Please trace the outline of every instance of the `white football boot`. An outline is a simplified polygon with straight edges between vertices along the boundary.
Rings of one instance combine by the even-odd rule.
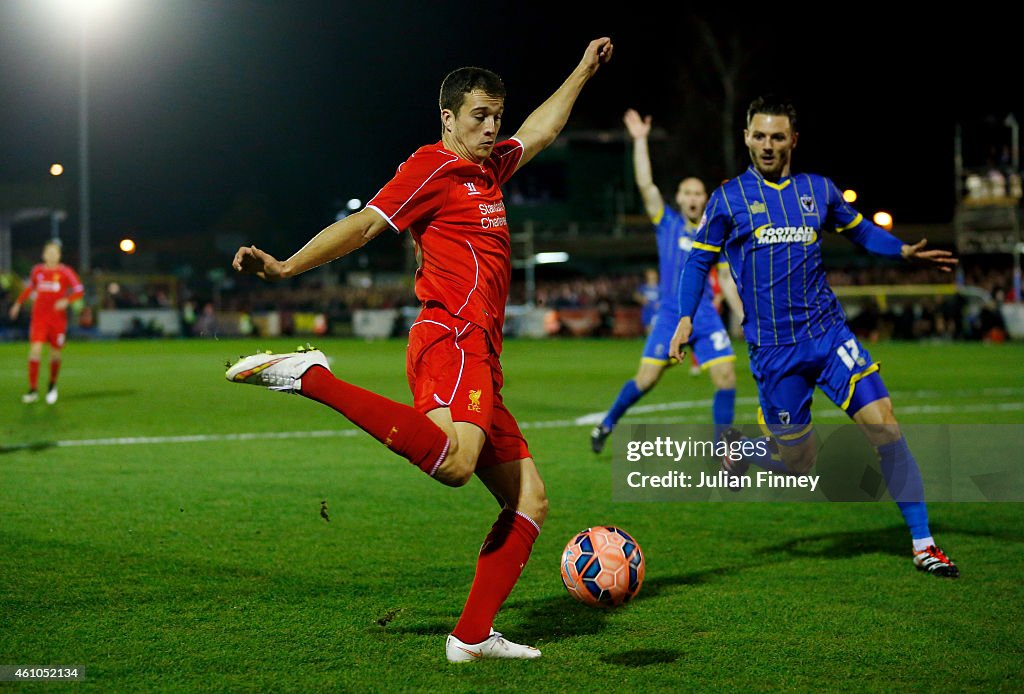
[[[48,390],[45,396],[45,400],[48,405],[52,405],[56,403],[58,399],[58,391],[57,387],[53,384]]]
[[[22,395],[21,398],[22,403],[29,404],[37,402],[39,398],[37,390],[30,390],[30,391]]]
[[[310,349],[291,353],[279,354],[264,352],[241,358],[227,369],[225,376],[229,381],[267,387],[271,390],[292,393],[301,392],[301,378],[311,367],[320,366],[330,371],[326,356],[320,350]]]
[[[479,644],[466,644],[453,635],[448,635],[446,643],[446,654],[448,662],[469,662],[489,658],[526,659],[539,658],[542,652],[532,647],[511,642],[503,638],[502,634],[492,629],[488,638]]]

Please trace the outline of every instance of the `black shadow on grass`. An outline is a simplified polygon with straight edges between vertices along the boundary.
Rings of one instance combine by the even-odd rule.
[[[600,656],[601,661],[608,664],[629,667],[642,667],[651,665],[671,663],[679,659],[683,654],[679,651],[663,649],[638,649]]]
[[[522,638],[524,643],[550,643],[580,636],[597,634],[604,630],[609,611],[587,607],[575,601],[566,594],[561,594],[556,597],[551,597],[520,602],[515,601],[505,607],[516,616],[520,623],[514,629],[516,638]]]
[[[513,640],[534,645],[559,641],[566,638],[597,634],[604,628],[607,612],[587,607],[575,602],[567,594],[556,597],[506,603],[498,614],[495,629],[509,634]],[[394,634],[424,636],[440,636],[451,633],[458,615],[452,615],[450,621],[431,621],[401,626],[401,617],[383,627],[374,626],[372,630]]]
[[[764,565],[764,561],[759,562],[739,563],[726,567],[713,568],[700,571],[672,576],[664,576],[644,581],[639,595],[645,598],[657,597],[661,591],[678,586],[694,586],[709,583],[721,576],[734,576],[737,572],[747,568]]]
[[[56,441],[41,441],[5,446],[0,446],[0,455],[24,451],[29,451],[36,452],[50,449],[57,446]]]
[[[866,554],[886,554],[903,558],[908,557],[910,542],[906,526],[896,525],[881,529],[819,534],[795,538],[760,550],[757,554],[768,555],[783,553],[792,558],[808,557],[845,559]],[[988,538],[1019,543],[1023,541],[1018,533],[987,529],[976,529],[931,522],[930,527],[934,535],[940,538],[945,534],[954,534]]]
[[[513,599],[502,608],[515,615],[519,623],[515,628],[515,636],[534,645],[559,641],[580,636],[598,634],[605,628],[606,620],[617,611],[586,607],[563,593],[555,597],[521,601]],[[746,563],[671,576],[666,576],[645,580],[637,599],[645,601],[655,599],[666,589],[676,586],[692,586],[711,582],[720,577],[735,577],[736,573],[748,567],[763,566],[766,561],[759,560]],[[619,610],[629,610],[627,605]]]
[[[759,550],[758,555],[771,556],[781,553],[791,558],[809,557],[820,558],[846,559],[867,554],[887,554],[902,557],[909,556],[909,541],[907,528],[903,526],[891,526],[875,530],[864,530],[816,534],[799,537]]]

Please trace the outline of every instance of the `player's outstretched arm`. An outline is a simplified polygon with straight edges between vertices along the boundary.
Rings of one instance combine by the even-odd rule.
[[[522,166],[553,142],[566,124],[572,108],[584,85],[597,71],[600,65],[607,63],[612,57],[613,46],[610,38],[604,37],[590,42],[580,62],[562,85],[540,106],[527,119],[514,136],[524,144],[524,152],[517,168]]]
[[[237,252],[232,263],[235,270],[270,280],[282,279],[292,277],[341,257],[361,247],[390,226],[384,218],[370,210],[364,209],[323,229],[304,246],[287,260],[281,261],[255,246],[243,246]]]
[[[950,251],[936,249],[930,250],[924,250],[927,244],[927,239],[923,239],[913,245],[903,244],[901,250],[901,254],[904,259],[911,262],[919,262],[934,263],[941,271],[950,272],[958,263],[958,259],[954,257]]]
[[[942,271],[949,272],[959,263],[950,251],[934,249],[924,250],[927,243],[925,238],[914,244],[906,244],[889,232],[858,216],[859,221],[855,227],[843,229],[841,233],[853,242],[873,254],[894,259],[903,259],[910,262],[935,264]]]
[[[924,250],[928,242],[925,238],[914,244],[905,244],[899,238],[865,218],[845,202],[834,182],[828,181],[829,189],[829,213],[835,224],[836,231],[874,255],[913,262],[936,264],[940,270],[950,272],[959,261],[949,251],[939,250]]]
[[[633,142],[633,160],[635,181],[644,203],[646,214],[652,219],[658,218],[664,210],[664,201],[659,190],[654,183],[650,158],[648,138],[651,128],[651,115],[641,119],[640,113],[633,109],[628,109],[624,115],[623,121]]]

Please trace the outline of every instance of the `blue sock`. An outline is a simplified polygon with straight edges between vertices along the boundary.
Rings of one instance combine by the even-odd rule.
[[[913,539],[927,538],[932,534],[929,528],[927,509],[924,499],[923,483],[917,463],[907,444],[906,439],[902,437],[897,441],[878,447],[882,470],[890,494],[896,502],[910,530]]]
[[[618,421],[630,407],[644,395],[644,391],[640,390],[635,381],[631,379],[624,384],[602,423],[602,425],[605,429],[610,430],[614,428]]]
[[[734,417],[736,390],[734,389],[722,389],[715,392],[712,408],[714,425],[714,440],[719,442],[723,431],[733,424]]]

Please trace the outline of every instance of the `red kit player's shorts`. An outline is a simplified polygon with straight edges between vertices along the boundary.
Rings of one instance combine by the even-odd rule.
[[[454,422],[468,422],[482,428],[487,438],[477,462],[478,469],[532,457],[515,419],[504,405],[500,393],[503,383],[503,376],[498,357],[491,349],[486,333],[482,328],[452,315],[440,307],[429,306],[423,309],[410,330],[407,354],[407,374],[416,410],[425,413],[440,407],[449,407]]]
[[[66,316],[59,315],[54,317],[33,317],[30,323],[29,338],[30,343],[48,342],[54,349],[61,349],[65,342],[67,326]]]

